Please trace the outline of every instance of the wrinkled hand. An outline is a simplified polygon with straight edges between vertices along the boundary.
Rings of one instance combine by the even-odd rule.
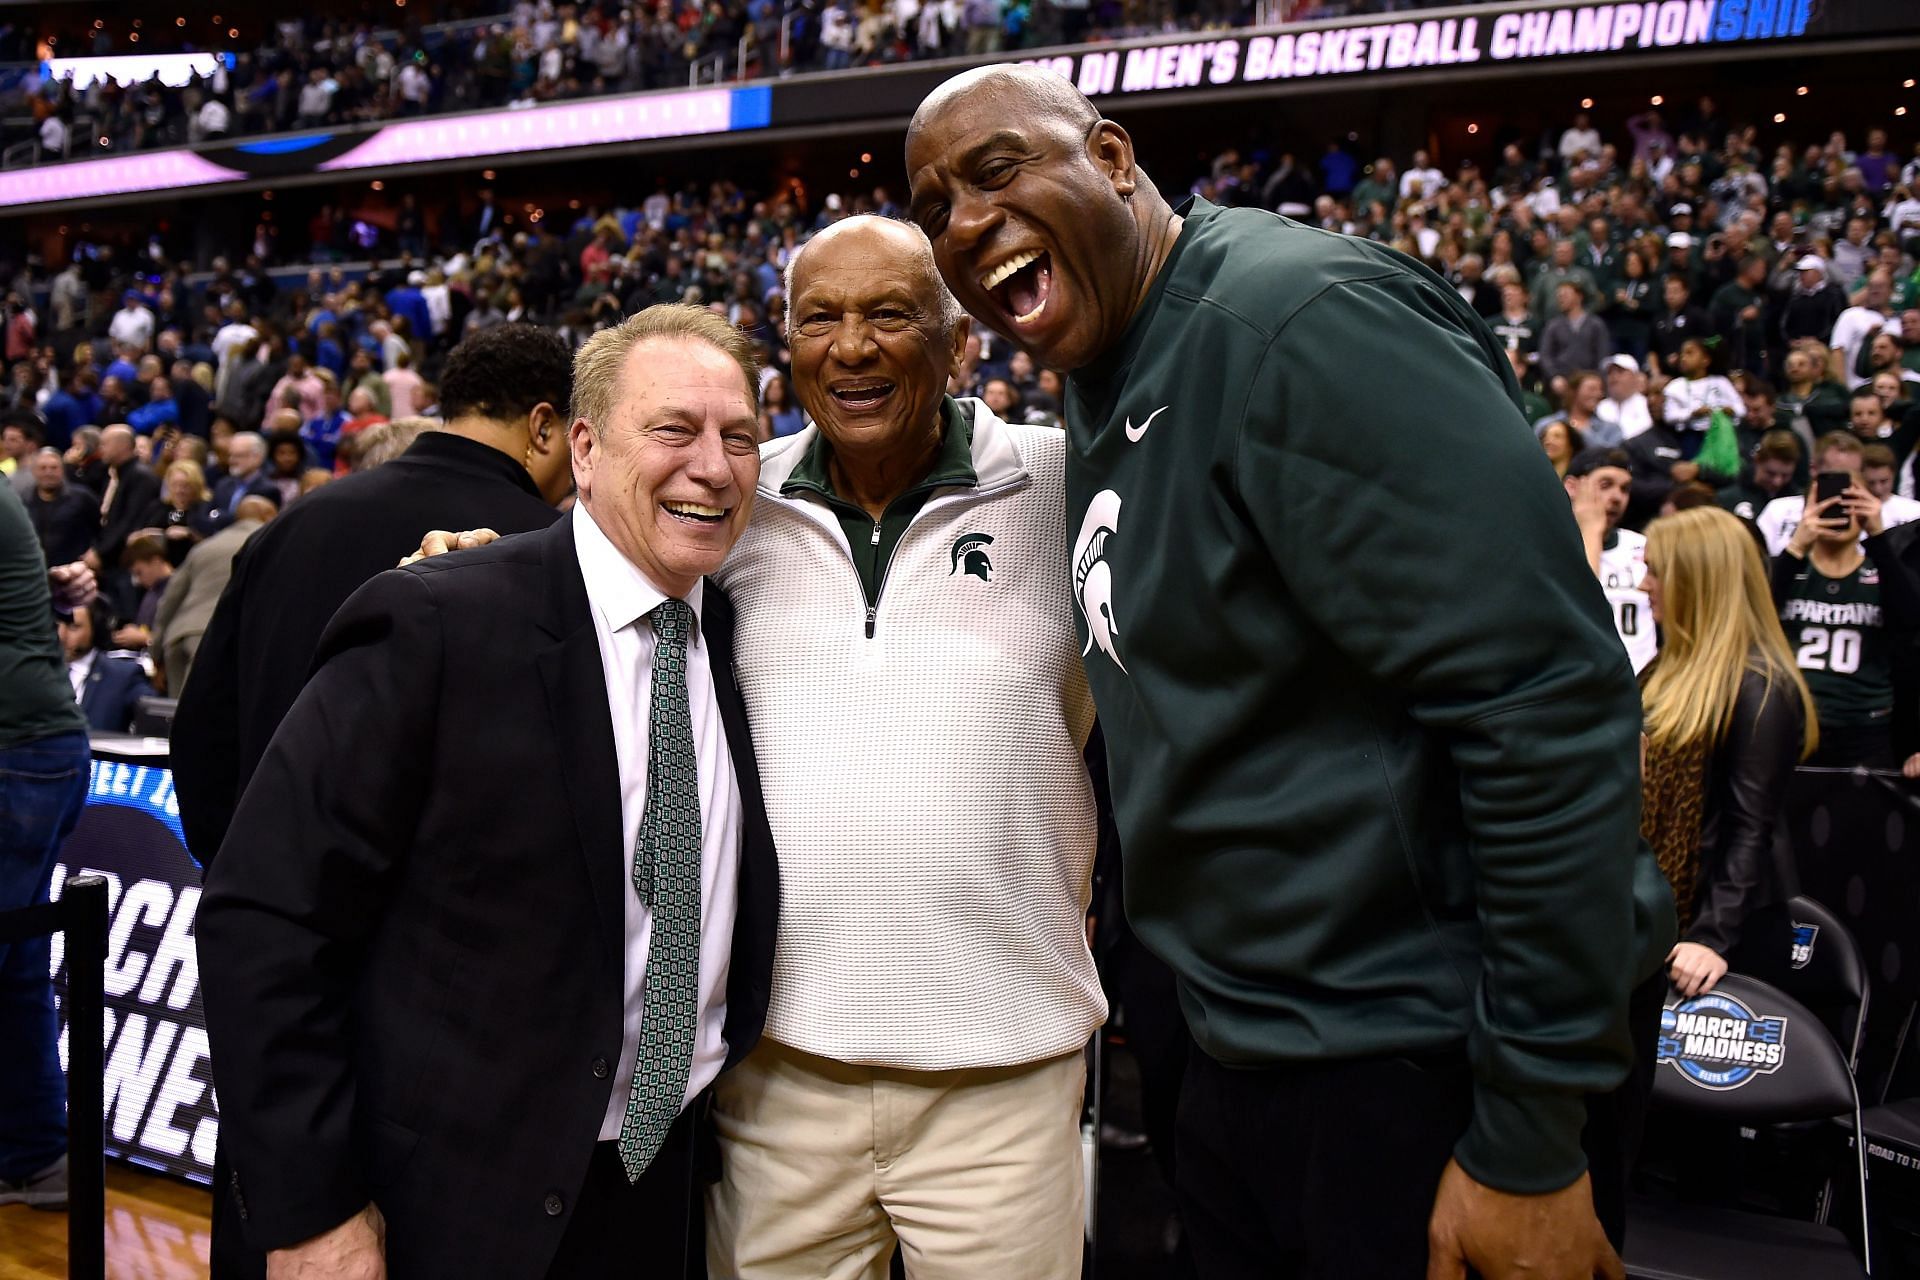
[[[77,562],[55,567],[49,571],[49,584],[55,606],[64,609],[80,609],[91,603],[98,593],[94,571],[85,562]]]
[[[1625,1280],[1625,1270],[1594,1214],[1589,1176],[1585,1174],[1564,1189],[1541,1195],[1518,1195],[1499,1191],[1477,1182],[1451,1159],[1442,1175],[1429,1228],[1429,1262],[1426,1280],[1465,1280],[1470,1265],[1483,1280]]]
[[[498,540],[502,536],[488,527],[456,533],[442,530],[431,530],[424,536],[418,549],[398,563],[400,568],[423,560],[458,550],[478,548]]]
[[[1728,971],[1727,961],[1707,946],[1688,942],[1678,942],[1667,957],[1670,981],[1681,994],[1689,998],[1710,991]]]
[[[290,1248],[270,1251],[267,1258],[267,1280],[385,1280],[384,1246],[385,1228],[384,1219],[376,1205],[370,1204],[360,1212],[333,1229]]]

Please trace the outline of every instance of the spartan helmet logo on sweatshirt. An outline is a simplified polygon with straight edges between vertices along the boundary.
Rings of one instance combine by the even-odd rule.
[[[992,564],[985,548],[994,541],[992,535],[981,533],[969,533],[956,540],[951,549],[950,555],[951,565],[949,577],[961,571],[987,582],[992,582]]]
[[[1088,637],[1082,652],[1083,658],[1097,645],[1123,673],[1127,670],[1117,651],[1118,627],[1112,604],[1113,586],[1111,568],[1106,556],[1107,541],[1116,532],[1121,504],[1121,497],[1113,490],[1102,490],[1089,503],[1074,545],[1073,576],[1075,595],[1086,625]]]

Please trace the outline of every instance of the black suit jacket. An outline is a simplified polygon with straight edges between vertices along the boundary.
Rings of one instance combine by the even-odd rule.
[[[118,569],[128,539],[140,526],[138,521],[160,495],[159,481],[153,472],[135,462],[128,462],[119,469],[119,482],[93,547],[104,566],[110,570]],[[103,484],[110,485],[112,481],[110,476]]]
[[[391,1275],[541,1277],[581,1190],[607,1105],[622,1038],[625,871],[618,773],[604,675],[569,522],[376,577],[345,604],[323,638],[316,671],[263,757],[208,877],[196,924],[207,1020],[234,1196],[256,1248],[288,1246],[338,1224],[372,1199],[385,1215]],[[777,869],[744,709],[732,672],[732,608],[708,583],[701,619],[743,807],[743,840],[726,1025],[730,1065],[757,1042],[766,1009],[778,899]]]
[[[80,698],[80,707],[92,729],[124,733],[129,729],[140,698],[153,695],[153,690],[139,662],[131,658],[113,656],[103,652],[96,654]]]
[[[320,636],[335,612],[357,588],[413,551],[427,531],[488,527],[507,535],[546,528],[558,513],[540,497],[523,467],[496,449],[449,433],[422,434],[404,455],[374,470],[344,478],[304,497],[246,542],[196,656],[194,675],[177,710],[172,737],[172,758],[187,848],[204,864],[223,841],[237,801],[269,741],[306,681]]]
[[[68,484],[51,500],[43,499],[36,489],[26,497],[25,505],[49,565],[65,565],[81,559],[92,545],[100,527],[99,496],[75,484]]]
[[[228,475],[215,482],[212,491],[212,504],[209,516],[211,525],[217,530],[233,523],[236,518],[235,509],[244,497],[256,495],[269,497],[279,506],[279,488],[268,478],[265,467],[244,480]]]

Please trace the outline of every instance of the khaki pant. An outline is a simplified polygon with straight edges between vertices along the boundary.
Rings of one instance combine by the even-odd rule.
[[[922,1072],[840,1064],[764,1040],[754,1053],[715,1085],[714,1121],[721,1148],[724,1178],[708,1194],[708,1255],[711,1280],[884,1280],[896,1240],[911,1280],[1067,1280],[1080,1275],[1085,1194],[1079,1126],[1086,1065],[1080,1053],[1014,1068]]]
[[[165,673],[167,695],[176,699],[180,697],[202,638],[200,633],[175,637],[166,637],[161,655],[162,667]]]

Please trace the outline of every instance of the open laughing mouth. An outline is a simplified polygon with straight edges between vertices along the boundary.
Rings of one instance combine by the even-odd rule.
[[[839,404],[856,413],[869,411],[880,406],[890,397],[897,385],[889,380],[869,379],[844,383],[830,387],[830,393]]]
[[[665,501],[661,505],[664,510],[676,519],[691,524],[709,525],[718,524],[724,521],[728,513],[725,509],[717,508],[689,502]]]
[[[980,285],[1010,318],[1015,326],[1024,327],[1036,321],[1046,309],[1052,286],[1051,256],[1044,250],[1025,250],[1006,260],[980,278]]]

